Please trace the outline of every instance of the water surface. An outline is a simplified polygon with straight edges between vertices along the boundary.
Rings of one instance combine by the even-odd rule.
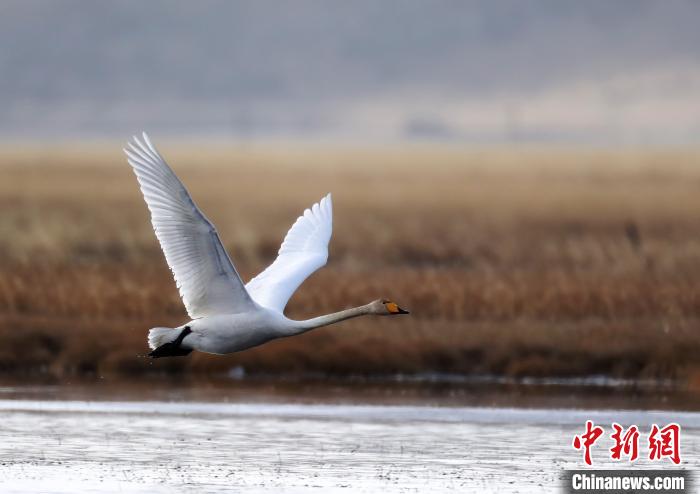
[[[407,389],[402,394],[397,387],[387,396],[364,387],[364,400],[345,389],[346,400],[333,399],[334,392],[311,393],[295,399],[282,393],[260,393],[238,387],[234,390],[217,385],[201,386],[197,390],[150,384],[129,393],[117,385],[101,387],[102,393],[84,385],[3,386],[0,390],[0,474],[3,492],[71,493],[76,492],[407,492],[557,492],[563,470],[582,466],[581,454],[570,447],[573,435],[582,432],[584,420],[591,419],[609,429],[611,421],[647,428],[652,422],[663,424],[673,421],[683,424],[683,468],[697,469],[699,461],[700,413],[690,411],[625,409],[614,407],[580,408],[491,406],[481,402],[466,406],[463,396]],[[611,467],[605,442],[593,450],[597,468]],[[641,459],[637,467],[657,465]],[[260,382],[259,390],[271,386]]]

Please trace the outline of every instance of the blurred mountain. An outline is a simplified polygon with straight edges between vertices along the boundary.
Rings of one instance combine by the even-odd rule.
[[[676,0],[568,1],[555,0],[435,1],[185,1],[112,2],[37,0],[0,2],[0,138],[122,137],[144,128],[156,134],[238,138],[290,138],[373,141],[434,140],[473,142],[528,141],[602,143],[698,143],[700,124],[700,2]]]

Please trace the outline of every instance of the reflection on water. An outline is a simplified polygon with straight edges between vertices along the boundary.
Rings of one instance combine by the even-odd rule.
[[[539,389],[524,390],[512,385],[367,385],[306,383],[230,382],[213,380],[192,383],[152,381],[128,384],[118,382],[43,384],[25,387],[4,383],[0,392],[0,473],[3,492],[261,492],[477,492],[557,492],[563,469],[581,467],[580,453],[570,447],[572,436],[581,432],[587,417],[608,427],[612,421],[646,427],[651,423],[681,422],[684,469],[700,467],[700,413],[668,411],[668,405],[682,398],[671,389],[657,412],[634,410],[632,404],[654,401],[642,391],[629,389],[615,393],[568,390],[558,397]],[[593,452],[597,467],[613,467],[603,446]],[[582,410],[558,408],[577,403]],[[537,408],[516,408],[524,402]],[[614,410],[624,401],[626,411]],[[652,466],[643,459],[636,466]],[[587,406],[597,402],[608,406]]]
[[[571,380],[514,381],[492,378],[465,379],[452,376],[432,376],[428,379],[400,379],[387,380],[347,379],[343,380],[258,378],[235,379],[219,377],[211,378],[181,376],[168,378],[141,377],[126,381],[122,379],[78,379],[19,381],[11,379],[0,379],[0,399],[25,399],[103,401],[163,401],[301,403],[376,404],[537,408],[597,408],[659,410],[700,410],[700,392],[670,383],[624,381],[601,379]]]

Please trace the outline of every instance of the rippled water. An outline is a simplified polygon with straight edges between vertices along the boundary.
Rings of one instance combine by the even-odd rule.
[[[640,426],[675,421],[682,424],[683,468],[696,470],[699,462],[700,414],[693,412],[657,412],[602,410],[524,409],[501,407],[446,407],[403,405],[367,405],[286,403],[41,400],[24,398],[0,400],[0,476],[3,492],[85,493],[90,492],[338,492],[557,492],[563,469],[581,467],[580,453],[570,447],[572,436],[581,432],[586,418],[608,427],[612,421]],[[593,450],[597,468],[609,466],[605,444]],[[636,466],[652,466],[643,459]]]

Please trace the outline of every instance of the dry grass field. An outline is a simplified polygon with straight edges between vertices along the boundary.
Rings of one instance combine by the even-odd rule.
[[[302,210],[331,190],[334,198],[334,228],[329,265],[311,277],[292,299],[287,314],[300,318],[364,303],[379,297],[391,298],[412,311],[411,317],[358,319],[223,358],[204,355],[154,361],[144,358],[148,327],[181,324],[187,318],[148,220],[147,211],[119,145],[3,147],[0,156],[0,373],[88,374],[161,372],[222,373],[241,365],[248,373],[357,375],[436,372],[488,375],[551,377],[602,375],[630,378],[673,378],[700,383],[700,152],[540,150],[530,149],[499,150],[409,146],[399,149],[310,148],[292,145],[242,146],[187,146],[165,141],[158,146],[213,222],[246,281],[272,260],[287,229]]]

